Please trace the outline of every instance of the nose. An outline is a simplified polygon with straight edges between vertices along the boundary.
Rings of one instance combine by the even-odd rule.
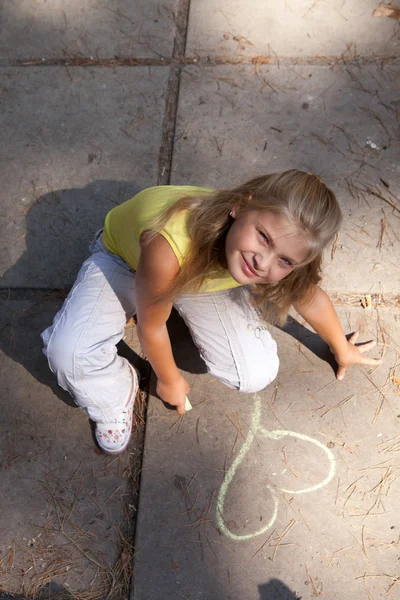
[[[262,253],[260,253],[255,255],[254,260],[256,264],[253,267],[263,275],[267,276],[271,265],[271,253],[270,253],[266,251]]]

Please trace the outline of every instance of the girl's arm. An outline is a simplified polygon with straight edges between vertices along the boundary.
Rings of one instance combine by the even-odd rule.
[[[136,276],[137,333],[142,348],[157,376],[157,393],[166,402],[177,407],[179,415],[184,413],[185,397],[189,390],[189,385],[182,376],[174,360],[169,336],[166,324],[172,309],[172,303],[160,302],[154,302],[155,298],[166,290],[178,273],[180,268],[177,259],[168,243],[163,236],[157,235],[150,243],[142,248]]]
[[[376,365],[381,363],[382,359],[373,359],[363,356],[363,353],[367,351],[376,345],[375,341],[368,342],[355,346],[355,343],[358,337],[358,332],[355,333],[347,340],[339,321],[336,311],[331,301],[324,291],[319,286],[315,286],[313,295],[311,301],[298,302],[293,305],[295,309],[309,324],[323,340],[327,342],[338,364],[337,379],[343,379],[346,371],[347,367],[353,364]]]

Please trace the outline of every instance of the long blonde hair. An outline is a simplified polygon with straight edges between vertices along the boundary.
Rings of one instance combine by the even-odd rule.
[[[230,190],[221,190],[199,196],[186,196],[179,199],[152,222],[140,240],[145,246],[161,230],[171,217],[180,211],[188,210],[187,227],[191,241],[190,250],[180,271],[170,287],[158,300],[172,300],[181,294],[197,292],[207,277],[223,269],[226,236],[233,222],[230,212],[234,206],[238,213],[249,210],[269,211],[284,216],[304,234],[308,251],[305,263],[294,269],[284,278],[277,283],[256,284],[251,287],[254,302],[268,321],[282,324],[285,320],[290,307],[295,301],[311,299],[313,286],[321,280],[320,276],[323,250],[332,241],[340,226],[342,217],[339,205],[333,192],[315,175],[294,169],[283,172],[260,176]]]

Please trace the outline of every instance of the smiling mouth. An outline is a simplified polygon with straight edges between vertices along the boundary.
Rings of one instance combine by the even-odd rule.
[[[250,266],[242,254],[243,266],[244,267],[242,267],[245,274],[250,277],[254,277],[258,276],[258,273]]]

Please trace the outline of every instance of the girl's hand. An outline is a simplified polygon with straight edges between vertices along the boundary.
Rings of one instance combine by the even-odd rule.
[[[334,353],[338,366],[336,376],[338,380],[342,380],[349,365],[356,364],[374,366],[382,363],[382,359],[374,359],[363,356],[364,353],[372,348],[376,345],[376,341],[371,341],[355,346],[355,343],[360,333],[355,331],[347,341],[347,347],[345,352],[341,351],[339,356]]]
[[[176,406],[178,414],[182,416],[185,412],[185,405],[186,395],[190,392],[190,387],[186,380],[180,375],[178,379],[172,383],[165,383],[158,379],[156,390],[160,398],[167,403],[173,406]]]

